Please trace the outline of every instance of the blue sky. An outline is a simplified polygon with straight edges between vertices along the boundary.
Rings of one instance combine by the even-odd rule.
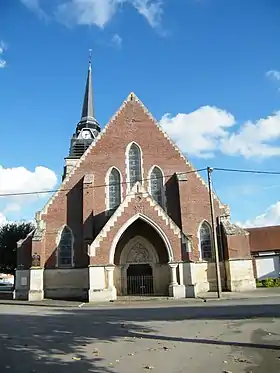
[[[7,193],[55,189],[61,180],[64,158],[68,152],[70,138],[80,117],[89,48],[93,49],[93,79],[96,116],[103,127],[131,91],[135,92],[197,168],[209,166],[266,170],[277,170],[280,156],[280,5],[278,0],[65,0],[6,0],[0,2],[0,121],[1,125],[0,170],[0,193]],[[280,224],[280,176],[271,176],[225,173],[216,171],[213,176],[215,188],[222,200],[231,206],[233,220],[248,224]],[[44,197],[0,198],[1,219],[29,219],[46,202]]]

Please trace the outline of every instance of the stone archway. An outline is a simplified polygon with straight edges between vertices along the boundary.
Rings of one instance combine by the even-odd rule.
[[[164,243],[167,253],[168,257],[168,261],[173,262],[174,260],[174,256],[172,248],[169,240],[165,233],[163,231],[154,221],[144,214],[138,213],[132,217],[123,225],[114,238],[109,252],[109,263],[112,264],[114,263],[114,259],[116,248],[117,245],[122,236],[131,225],[136,222],[140,220],[146,222],[149,226],[153,228],[161,238]]]
[[[117,290],[117,295],[151,295],[168,296],[170,281],[170,268],[168,263],[170,262],[170,253],[162,236],[153,226],[143,219],[139,218],[133,221],[129,226],[121,229],[122,234],[118,235],[118,241],[115,246],[113,262],[115,266],[114,276],[114,280]],[[141,285],[141,291],[138,290]]]
[[[129,240],[122,250],[120,257],[122,289],[122,293],[128,295],[154,295],[154,291],[157,287],[157,279],[155,275],[157,266],[159,262],[159,257],[153,245],[144,236],[135,236]]]

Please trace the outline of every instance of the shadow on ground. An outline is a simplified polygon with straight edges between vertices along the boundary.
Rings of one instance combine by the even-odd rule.
[[[0,325],[0,357],[1,371],[24,372],[56,373],[93,372],[114,372],[114,368],[110,366],[102,355],[97,355],[93,343],[104,342],[110,343],[113,349],[115,343],[124,338],[132,343],[139,338],[150,340],[169,341],[213,345],[220,345],[270,351],[280,351],[280,344],[279,335],[274,342],[265,343],[261,331],[257,331],[252,337],[250,342],[236,342],[232,341],[160,335],[158,331],[152,327],[152,322],[163,321],[168,322],[190,320],[242,320],[250,318],[278,318],[280,314],[280,304],[265,304],[259,305],[233,306],[235,305],[220,306],[216,305],[195,307],[142,308],[78,309],[52,309],[20,306],[16,308],[9,306],[1,306]],[[263,368],[267,366],[266,355],[260,352],[263,362]],[[257,369],[252,368],[251,372],[262,372]],[[10,310],[14,314],[9,314]]]

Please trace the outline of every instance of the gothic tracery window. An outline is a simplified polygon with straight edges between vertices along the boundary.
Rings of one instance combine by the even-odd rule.
[[[60,235],[60,238],[58,248],[58,266],[63,267],[67,267],[72,266],[73,258],[73,245],[74,241],[73,234],[71,230],[68,226],[64,226],[64,227]]]
[[[163,178],[163,174],[159,167],[155,166],[152,171],[151,173],[150,180],[150,188],[152,197],[154,198],[161,207],[164,207],[164,189]]]
[[[109,187],[108,185],[109,193],[109,202],[108,204],[109,210],[114,210],[120,205],[121,201],[121,186],[120,184],[121,180],[119,171],[115,168],[112,168],[112,169],[109,176]]]
[[[201,259],[204,260],[211,260],[213,256],[212,251],[212,244],[211,229],[209,224],[205,221],[201,224],[199,232],[200,244]]]
[[[132,188],[135,183],[142,180],[142,176],[141,155],[141,151],[139,147],[134,143],[130,146],[130,147],[128,155],[129,169],[129,174],[130,188]]]

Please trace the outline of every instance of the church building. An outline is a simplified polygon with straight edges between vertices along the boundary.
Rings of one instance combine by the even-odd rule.
[[[130,93],[117,112],[102,130],[95,116],[92,93],[92,70],[90,62],[89,66],[81,118],[71,139],[69,155],[65,159],[65,163],[62,183],[41,211],[36,214],[36,228],[25,239],[18,242],[15,298],[27,300],[58,299],[78,299],[91,302],[110,301],[122,296],[168,296],[176,298],[196,297],[200,293],[217,289],[209,193],[208,186],[186,157],[177,147],[134,93]],[[229,208],[213,195],[215,218],[215,232],[218,244],[222,289],[230,291],[246,291],[256,288],[249,242],[249,233],[231,222]]]

